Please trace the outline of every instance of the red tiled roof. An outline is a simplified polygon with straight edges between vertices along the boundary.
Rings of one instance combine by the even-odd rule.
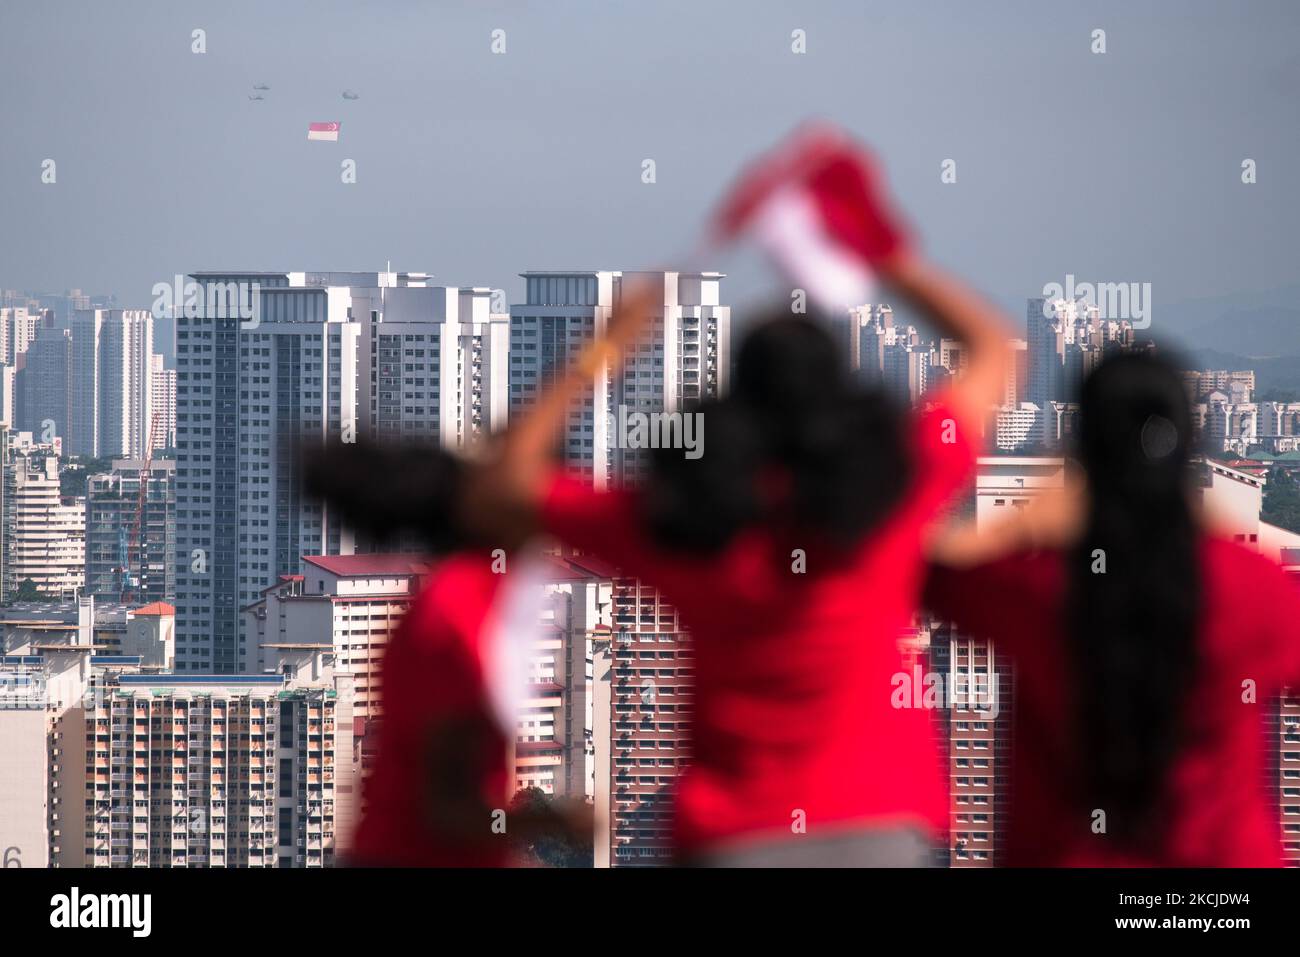
[[[549,741],[530,742],[528,741],[515,741],[515,747],[516,753],[533,753],[537,752],[562,751],[562,743],[553,740]]]
[[[137,617],[146,616],[174,616],[176,610],[173,605],[163,602],[155,602],[134,610],[133,614]]]
[[[429,562],[420,556],[394,553],[376,553],[334,556],[303,556],[303,560],[339,577],[359,577],[385,575],[413,575],[427,571]]]
[[[547,582],[560,582],[586,580],[592,576],[586,571],[574,565],[561,556],[545,553],[540,556],[542,567],[542,574]]]
[[[569,552],[564,554],[542,553],[540,557],[544,565],[543,573],[548,581],[575,581],[595,579],[609,579],[616,576],[617,572],[615,566],[589,555],[579,555]]]
[[[611,579],[618,576],[617,567],[592,555],[582,555],[570,554],[564,557],[572,565],[586,572],[591,576],[602,579]]]
[[[543,694],[552,694],[563,693],[564,687],[554,681],[531,681],[526,684],[526,689],[530,692],[537,692]]]

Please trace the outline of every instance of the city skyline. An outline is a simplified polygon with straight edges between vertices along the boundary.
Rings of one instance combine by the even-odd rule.
[[[644,269],[685,250],[693,230],[737,168],[733,159],[769,145],[809,113],[839,121],[881,150],[889,176],[933,253],[974,278],[1007,307],[1066,274],[1153,283],[1156,329],[1177,330],[1179,304],[1294,287],[1286,243],[1300,197],[1287,169],[1300,146],[1285,106],[1300,72],[1287,40],[1285,3],[1253,3],[1251,18],[1210,3],[1184,4],[1177,19],[1111,2],[1068,13],[1009,3],[989,7],[831,4],[802,11],[771,2],[747,5],[746,16],[670,3],[617,10],[575,1],[564,18],[507,4],[444,4],[434,11],[404,4],[314,4],[307,8],[144,4],[152,15],[126,22],[102,5],[82,4],[66,19],[54,8],[0,13],[0,87],[10,134],[22,146],[0,155],[0,202],[25,228],[0,240],[5,286],[114,292],[126,306],[142,306],[153,284],[190,269],[244,269],[283,257],[353,268],[391,262],[522,297],[518,270],[622,263]],[[758,258],[748,253],[710,266],[732,275],[738,319],[774,289]],[[306,124],[327,118],[343,123],[338,143],[307,142]],[[74,54],[57,74],[46,71],[40,53],[54,37]],[[83,225],[49,257],[57,222],[75,218]],[[701,95],[725,108],[683,113],[677,106]],[[389,51],[377,63],[349,55],[353,45]],[[340,163],[355,160],[357,182],[341,182]],[[1255,183],[1240,179],[1247,158],[1258,164]],[[1061,116],[1041,111],[1044,101],[1070,104]],[[55,182],[41,182],[46,159],[58,164]],[[1105,53],[1092,51],[1095,29],[1106,30]],[[205,30],[204,53],[191,52],[195,29]],[[254,85],[269,86],[261,103],[246,99]],[[438,110],[431,119],[411,120],[430,101]],[[654,183],[642,182],[646,159],[655,162]],[[940,179],[948,160],[955,162],[955,183]],[[494,53],[495,30],[504,30],[504,52]],[[148,145],[167,141],[166,163]],[[931,51],[921,68],[910,51]]]
[[[1113,0],[1054,10],[1030,0],[735,3],[465,0],[133,0],[133,7],[66,0],[0,8],[0,395],[0,867],[315,867],[442,864],[622,867],[763,863],[768,842],[795,862],[970,866],[1263,861],[1300,867],[1300,702],[1282,665],[1300,579],[1300,277],[1292,254],[1300,196],[1296,8],[1287,0],[1187,0],[1171,11]],[[964,620],[943,577],[967,560],[1006,576],[970,586],[997,621]],[[1036,772],[1041,808],[1013,819],[1013,763]],[[1027,821],[1038,858],[1007,837]]]

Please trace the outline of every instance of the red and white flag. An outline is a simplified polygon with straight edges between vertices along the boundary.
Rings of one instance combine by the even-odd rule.
[[[802,128],[744,172],[714,216],[714,241],[730,241],[751,233],[783,269],[825,308],[834,309],[861,304],[870,300],[876,265],[900,252],[907,243],[905,231],[890,209],[873,159],[867,150],[836,128],[821,124]]]
[[[321,122],[309,124],[308,140],[338,141],[339,136],[340,126],[340,122]]]

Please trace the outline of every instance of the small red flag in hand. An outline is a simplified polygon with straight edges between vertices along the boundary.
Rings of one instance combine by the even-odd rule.
[[[904,250],[908,242],[904,228],[891,209],[875,160],[867,149],[833,126],[819,124],[802,128],[746,170],[715,215],[714,232],[719,241],[729,241],[751,232],[771,256],[824,307],[834,308],[866,302],[873,287],[873,275],[882,263]]]

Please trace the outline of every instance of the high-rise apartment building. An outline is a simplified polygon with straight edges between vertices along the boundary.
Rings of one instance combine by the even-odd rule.
[[[153,442],[154,451],[174,448],[176,436],[175,430],[176,420],[176,371],[164,367],[164,356],[154,353],[151,359],[152,366],[151,381],[152,394],[150,432]]]
[[[249,633],[256,639],[243,671],[262,674],[282,650],[319,646],[334,655],[336,665],[354,676],[353,716],[364,723],[381,715],[381,665],[386,644],[420,588],[428,569],[425,560],[413,555],[372,553],[337,556],[303,556],[303,574],[281,576],[280,581],[264,590],[260,599],[244,609]]]
[[[931,388],[931,349],[928,343],[923,343],[914,328],[909,328],[896,337],[894,342],[886,344],[883,351],[883,366],[881,372],[881,383],[885,391],[901,407],[911,407]]]
[[[1251,453],[1257,446],[1272,454],[1284,454],[1300,448],[1300,403],[1279,401],[1254,401],[1255,375],[1253,371],[1232,371],[1207,370],[1182,374],[1192,408],[1193,420],[1201,447],[1209,454],[1230,453],[1243,456]]]
[[[938,852],[939,863],[952,867],[986,867],[994,865],[1002,848],[1008,821],[1008,779],[1011,756],[1012,667],[1010,660],[998,652],[994,642],[962,636],[946,623],[929,628],[927,666],[937,677],[946,697],[932,717],[949,784],[949,826],[946,843]]]
[[[1189,402],[1196,403],[1217,390],[1234,401],[1250,401],[1256,390],[1256,378],[1254,370],[1189,370],[1182,373],[1183,379]]]
[[[18,372],[14,367],[0,364],[0,425],[11,428],[15,427],[17,422]]]
[[[966,362],[966,351],[956,339],[927,340],[914,326],[896,324],[892,308],[887,304],[866,304],[849,309],[845,315],[832,318],[832,331],[841,347],[845,349],[850,371],[864,387],[882,389],[900,408],[915,405],[928,393],[939,390],[962,372]]]
[[[0,655],[0,855],[5,867],[50,867],[50,812],[48,786],[51,756],[47,738],[49,704],[36,656]]]
[[[368,385],[362,397],[362,434],[381,439],[435,441],[447,448],[460,448],[505,426],[508,413],[507,397],[509,317],[491,312],[493,290],[481,287],[469,288],[405,285],[379,290],[360,343],[362,375]]]
[[[67,437],[72,405],[72,346],[71,333],[47,321],[38,328],[22,356],[22,367],[16,371],[14,380],[15,402],[14,430],[27,431],[48,441],[57,436]]]
[[[613,568],[588,556],[547,556],[540,625],[528,652],[527,691],[518,719],[513,749],[513,791],[531,786],[560,797],[594,800],[593,642],[608,641],[610,633]]]
[[[298,444],[341,438],[346,424],[355,428],[358,324],[350,320],[349,286],[330,285],[328,276],[281,273],[196,274],[198,308],[177,309],[177,671],[236,673],[249,650],[240,635],[239,609],[251,602],[282,573],[297,573],[302,554],[351,552],[353,544],[329,510],[304,499]]]
[[[241,611],[284,575],[302,574],[302,556],[352,554],[358,544],[330,509],[303,495],[300,449],[305,445],[354,440],[360,434],[438,438],[456,445],[493,426],[493,416],[503,409],[503,320],[490,316],[488,291],[433,287],[425,273],[195,273],[198,305],[176,315],[177,375],[177,589],[178,669],[233,673],[256,652],[254,640],[241,630]]]
[[[844,314],[832,317],[832,333],[846,356],[850,372],[865,386],[878,387],[883,386],[883,372],[885,365],[885,350],[896,342],[899,331],[895,326],[892,308],[886,304],[875,305],[867,304],[848,309]]]
[[[42,595],[71,596],[83,586],[85,569],[85,499],[63,500],[59,475],[60,445],[33,442],[30,433],[6,433],[7,451],[3,469],[3,492],[0,501],[0,592],[7,598],[29,580]]]
[[[1065,400],[1063,364],[1064,360],[1064,334],[1060,320],[1054,315],[1050,315],[1048,300],[1043,297],[1033,297],[1028,300],[1026,316],[1027,340],[1028,390],[1023,400],[1031,402],[1041,408],[1051,400]]]
[[[1007,374],[1002,403],[1004,407],[1017,407],[1021,402],[1028,401],[1028,344],[1026,339],[1013,338],[1008,340],[1009,358],[1007,369]]]
[[[351,676],[337,675],[315,686],[296,687],[283,675],[224,676],[130,673],[94,675],[85,707],[85,808],[84,867],[332,867],[338,853],[346,851],[355,785],[351,755]]]
[[[1300,450],[1300,402],[1262,401],[1258,403],[1256,441],[1272,454],[1283,454]]]
[[[1052,450],[1061,446],[1074,431],[1078,398],[1083,380],[1113,351],[1132,348],[1136,342],[1134,329],[1129,322],[1100,319],[1100,309],[1084,300],[1029,298],[1026,317],[1027,339],[1010,341],[1011,358],[1008,379],[998,419],[999,428],[995,440],[998,448],[1015,450],[1022,445],[1041,445]],[[1032,428],[1027,430],[1027,411],[1031,405],[1038,410],[1038,417]],[[1021,437],[1028,434],[1033,438],[1022,442]]]
[[[674,790],[677,778],[688,762],[694,710],[694,659],[688,635],[682,630],[675,609],[663,601],[657,590],[633,578],[617,577],[612,580],[612,633],[608,641],[593,641],[593,709],[595,818],[606,826],[595,835],[595,866],[658,866],[670,863],[673,856],[672,830]]]
[[[1028,300],[1026,318],[1027,333],[1026,352],[1028,391],[1019,400],[1032,402],[1045,410],[1052,401],[1065,402],[1077,401],[1080,386],[1083,380],[1107,354],[1116,349],[1132,347],[1136,341],[1133,326],[1127,321],[1101,319],[1099,307],[1082,300],[1052,299],[1033,297]]]
[[[170,606],[157,604],[129,611],[122,646],[111,654],[98,653],[116,613],[103,622],[91,599],[81,599],[67,625],[36,616],[26,623],[6,623],[0,665],[0,766],[22,773],[16,787],[0,786],[0,837],[11,840],[23,866],[98,867],[329,867],[349,844],[357,792],[353,742],[351,675],[333,669],[333,655],[318,651],[277,657],[271,674],[248,676],[178,675],[170,672]]]
[[[117,601],[174,603],[176,566],[176,512],[175,461],[154,459],[146,470],[143,460],[114,460],[111,471],[87,477],[85,549],[85,593]],[[141,498],[141,482],[147,483]]]
[[[120,456],[134,458],[144,457],[152,419],[153,315],[147,310],[86,309],[76,311],[67,327],[71,334],[70,404],[68,425],[65,433],[67,454],[97,457]]]
[[[1012,451],[1041,443],[1044,439],[1043,431],[1044,417],[1041,409],[1033,403],[1023,402],[1014,407],[1008,406],[994,410],[993,443],[999,450]]]
[[[37,294],[32,301],[33,305],[49,313],[54,322],[65,324],[72,319],[76,311],[104,307],[111,307],[112,303],[108,297],[100,296],[90,296],[80,289],[71,289],[62,294]]]
[[[117,667],[118,659],[95,655],[97,613],[92,599],[83,599],[70,606],[10,607],[0,637],[0,760],[4,811],[0,816],[0,838],[11,857],[10,865],[68,867],[82,866],[87,815],[84,806],[86,728],[84,703],[91,674],[97,669]]]
[[[28,348],[44,318],[44,311],[33,306],[0,307],[0,364],[16,367]]]

